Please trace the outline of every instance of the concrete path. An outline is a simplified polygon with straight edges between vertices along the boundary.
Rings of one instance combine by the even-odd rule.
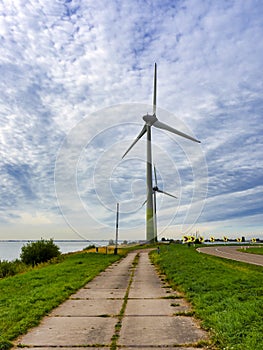
[[[202,253],[213,255],[224,258],[238,261],[256,265],[263,266],[263,255],[252,254],[238,251],[238,249],[242,248],[246,248],[247,250],[251,247],[249,246],[219,246],[213,247],[209,246],[211,247],[198,248],[197,250]]]
[[[49,316],[45,317],[39,326],[33,329],[17,340],[16,346],[45,350],[56,348],[64,349],[90,347],[94,349],[124,349],[129,350],[166,348],[164,349],[187,350],[200,349],[200,343],[208,341],[208,335],[199,327],[197,322],[186,313],[190,311],[189,305],[178,295],[163,283],[150,262],[147,251],[133,252],[120,261],[114,264],[81,289],[68,300],[51,312]]]

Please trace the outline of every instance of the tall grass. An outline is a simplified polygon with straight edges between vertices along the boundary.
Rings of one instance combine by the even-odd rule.
[[[202,320],[202,326],[206,329],[211,331],[213,341],[216,346],[221,349],[246,350],[259,350],[263,349],[263,311],[262,307],[263,303],[263,270],[261,267],[210,256],[199,253],[192,247],[174,245],[167,247],[163,246],[159,255],[153,252],[152,256],[153,260],[166,275],[171,284],[174,288],[183,292],[188,300],[192,303],[196,316]]]
[[[12,261],[0,260],[0,279],[3,278],[10,276],[13,276],[19,273],[23,272],[29,268],[23,263],[19,260],[18,259],[13,261]]]

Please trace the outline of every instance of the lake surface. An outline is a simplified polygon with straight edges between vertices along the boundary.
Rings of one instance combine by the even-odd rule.
[[[0,241],[0,259],[1,261],[5,260],[10,261],[21,258],[20,257],[21,251],[22,246],[26,245],[29,242],[33,242],[31,241]],[[83,249],[90,245],[101,246],[107,246],[109,241],[83,241],[58,241],[54,240],[54,242],[60,249],[61,253],[65,253],[84,250]]]

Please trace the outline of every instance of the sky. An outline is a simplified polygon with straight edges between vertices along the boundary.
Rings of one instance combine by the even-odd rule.
[[[122,160],[123,155],[143,127],[143,115],[152,113],[154,63],[157,62],[157,119],[200,140],[199,144],[160,129],[152,128],[152,150],[159,188],[174,195],[177,199],[158,193],[157,199],[158,238],[180,238],[185,234],[198,233],[205,237],[263,237],[263,125],[263,15],[263,2],[259,0],[157,0],[101,1],[82,0],[0,0],[0,212],[0,239],[107,239],[115,239],[116,203],[120,204],[119,238],[126,240],[145,240],[145,208],[143,204],[146,198],[146,141],[144,136]]]

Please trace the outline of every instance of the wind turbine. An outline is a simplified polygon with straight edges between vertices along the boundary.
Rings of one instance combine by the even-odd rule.
[[[164,123],[159,121],[156,116],[156,108],[157,86],[157,65],[155,62],[154,71],[154,81],[153,104],[153,114],[151,115],[148,114],[142,117],[145,123],[141,131],[134,141],[122,157],[123,158],[133,147],[146,132],[147,134],[147,155],[146,176],[147,196],[146,219],[146,240],[150,242],[155,242],[155,235],[154,224],[155,218],[154,219],[153,197],[152,172],[152,160],[151,137],[151,127],[153,126],[160,129],[166,130],[195,142],[201,143],[198,140]]]
[[[169,193],[159,189],[158,185],[157,180],[156,168],[154,164],[154,171],[155,185],[153,188],[153,194],[154,202],[153,200],[154,212],[154,241],[157,241],[157,211],[156,196],[156,192],[158,192],[174,198],[177,199],[177,197]]]
[[[154,240],[156,243],[157,239],[157,207],[156,192],[158,192],[169,196],[177,199],[177,197],[169,193],[162,190],[158,187],[157,179],[156,168],[154,164],[154,171],[155,185],[152,189],[153,197],[154,218]],[[143,207],[147,202],[147,198],[142,205]]]

